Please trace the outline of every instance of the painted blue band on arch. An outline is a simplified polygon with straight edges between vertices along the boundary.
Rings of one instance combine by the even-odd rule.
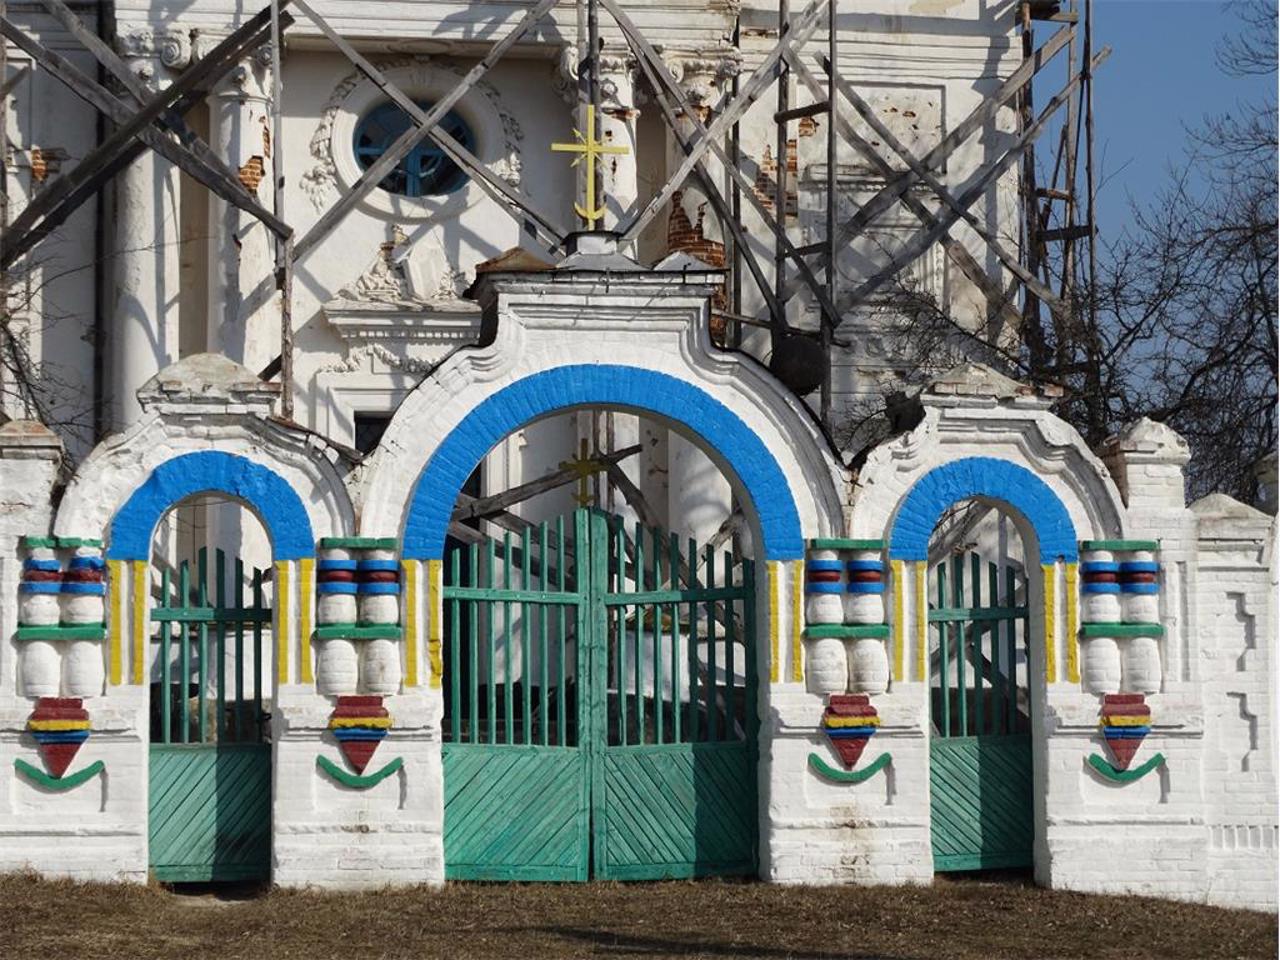
[[[1080,570],[1082,574],[1086,575],[1098,573],[1118,573],[1120,570],[1120,563],[1113,561],[1086,561],[1081,564]]]
[[[1155,583],[1122,583],[1119,585],[1121,593],[1153,595],[1159,593],[1159,584]]]
[[[1039,561],[1049,565],[1060,559],[1072,563],[1078,560],[1078,540],[1070,515],[1060,499],[1040,477],[1018,464],[990,457],[967,457],[932,469],[916,482],[899,505],[890,533],[890,557],[897,560],[927,561],[929,541],[938,520],[947,509],[957,502],[975,498],[999,501],[1017,512],[1033,526],[1039,545]]]
[[[852,572],[884,571],[884,563],[880,560],[852,560],[847,563],[848,570]]]
[[[358,568],[355,560],[335,559],[322,559],[317,562],[317,570],[322,572],[325,571],[354,571]]]
[[[355,582],[331,582],[321,581],[316,584],[317,593],[322,594],[345,594],[354,595],[357,591]]]
[[[29,558],[23,562],[23,568],[29,570],[35,570],[47,572],[60,571],[60,563],[55,559],[51,559],[47,560],[43,559]]]
[[[1158,562],[1152,561],[1125,561],[1120,563],[1120,571],[1123,573],[1155,573],[1159,572],[1159,566]]]
[[[362,583],[357,585],[357,592],[361,594],[372,595],[398,595],[400,591],[400,583]]]
[[[57,594],[61,592],[62,584],[60,581],[43,581],[25,582],[19,582],[19,592],[38,594]]]
[[[295,560],[314,556],[315,541],[309,517],[300,497],[290,484],[274,471],[243,456],[217,451],[198,451],[177,456],[155,467],[142,485],[137,488],[112,520],[107,558],[118,560],[149,560],[152,535],[163,515],[176,504],[195,494],[220,493],[248,504],[265,526],[272,545],[273,560]]]
[[[808,559],[805,565],[808,570],[823,572],[838,572],[842,569],[842,564],[840,560],[818,559]]]
[[[1085,582],[1082,586],[1083,593],[1104,594],[1118,594],[1120,591],[1120,584],[1112,582]]]
[[[61,593],[65,594],[88,595],[105,595],[105,584],[100,582],[89,582],[65,581],[61,583]]]
[[[617,364],[583,364],[558,367],[527,376],[498,390],[473,408],[435,450],[417,481],[404,525],[402,558],[423,560],[441,558],[456,495],[484,455],[512,431],[544,415],[573,407],[601,404],[655,414],[683,425],[708,445],[742,485],[757,515],[762,537],[762,552],[767,560],[803,559],[805,548],[798,510],[787,479],[770,450],[736,413],[701,388],[665,373]]]
[[[836,582],[808,582],[805,588],[807,593],[814,594],[839,594],[843,592],[843,584]]]
[[[852,582],[848,584],[847,592],[851,594],[883,594],[885,590],[885,583],[861,582]]]

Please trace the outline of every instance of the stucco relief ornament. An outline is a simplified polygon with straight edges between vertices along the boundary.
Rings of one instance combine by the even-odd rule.
[[[309,148],[313,163],[301,176],[301,185],[315,208],[321,212],[327,207],[330,197],[339,194],[342,188],[334,150],[350,150],[350,143],[334,143],[335,129],[341,116],[363,111],[353,105],[361,90],[372,85],[359,71],[353,71],[337,83],[322,109],[319,122],[311,138]],[[497,120],[503,142],[497,151],[485,151],[492,159],[480,155],[495,175],[514,187],[520,185],[522,170],[520,147],[524,134],[517,118],[504,107],[496,87],[484,80],[475,82],[463,100],[476,95]],[[465,73],[452,65],[431,61],[423,54],[379,61],[375,64],[383,74],[397,74],[389,78],[409,96],[419,97],[415,89],[442,87],[441,91],[428,99],[433,99],[462,81]],[[442,77],[450,81],[442,86]]]
[[[193,60],[193,43],[191,31],[178,28],[155,30],[148,28],[138,28],[117,36],[115,46],[121,57],[130,62],[138,76],[148,81],[155,76],[154,66],[150,61],[158,60],[162,66],[171,71],[183,71]]]

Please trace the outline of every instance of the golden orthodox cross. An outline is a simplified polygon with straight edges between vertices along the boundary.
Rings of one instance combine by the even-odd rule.
[[[596,208],[596,167],[597,157],[608,154],[624,155],[630,152],[628,147],[608,144],[598,139],[594,105],[587,104],[586,136],[575,127],[573,131],[576,141],[569,143],[552,143],[551,151],[578,153],[570,165],[576,167],[585,155],[587,164],[586,175],[586,202],[585,207],[575,202],[574,211],[587,223],[588,229],[594,229],[597,221],[603,219],[606,209],[604,205]]]
[[[588,480],[602,469],[599,462],[589,456],[589,449],[587,439],[580,440],[579,456],[575,459],[561,462],[558,468],[571,470],[578,476],[578,492],[575,498],[579,506],[586,506],[593,503],[594,497],[589,491]]]

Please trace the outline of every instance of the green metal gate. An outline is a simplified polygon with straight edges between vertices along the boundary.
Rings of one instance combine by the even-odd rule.
[[[200,549],[194,585],[187,560],[180,563],[175,583],[167,570],[162,573],[160,601],[151,612],[160,678],[152,684],[149,789],[149,861],[155,879],[165,882],[242,880],[268,877],[270,865],[270,744],[266,742],[267,718],[263,703],[268,680],[263,677],[263,629],[271,624],[271,613],[263,601],[264,570],[251,571],[252,605],[245,603],[246,572],[242,561],[236,558],[231,579],[233,595],[228,603],[226,556],[217,550],[212,603],[209,589],[208,550]]]
[[[1028,612],[1025,604],[1025,579],[1016,568],[984,561],[976,552],[950,558],[950,586],[946,560],[931,571],[936,604],[927,613],[935,642],[931,644],[931,837],[935,870],[940,872],[1031,866],[1033,841],[1032,762],[1028,692]],[[1021,585],[1024,604],[1017,603]]]
[[[638,525],[628,534],[618,519],[580,509],[567,529],[563,519],[501,542],[488,541],[450,551],[445,570],[445,875],[457,879],[524,880],[647,879],[754,873],[756,866],[756,731],[753,563]]]

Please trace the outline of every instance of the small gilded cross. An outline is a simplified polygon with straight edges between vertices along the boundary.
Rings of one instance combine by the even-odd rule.
[[[571,166],[577,166],[585,155],[587,163],[586,180],[586,207],[575,202],[574,211],[586,222],[589,229],[594,229],[596,222],[604,218],[606,210],[604,205],[596,208],[596,167],[597,157],[608,154],[624,155],[630,152],[628,147],[607,144],[597,138],[597,133],[594,106],[589,104],[587,110],[586,135],[577,129],[572,130],[577,141],[570,143],[554,143],[550,146],[553,152],[570,152],[579,154],[572,162]]]
[[[578,457],[572,460],[562,461],[559,465],[560,469],[573,471],[578,479],[578,492],[575,498],[579,506],[587,506],[594,502],[594,496],[589,492],[588,479],[600,471],[601,467],[600,463],[589,456],[587,439],[581,439]]]

